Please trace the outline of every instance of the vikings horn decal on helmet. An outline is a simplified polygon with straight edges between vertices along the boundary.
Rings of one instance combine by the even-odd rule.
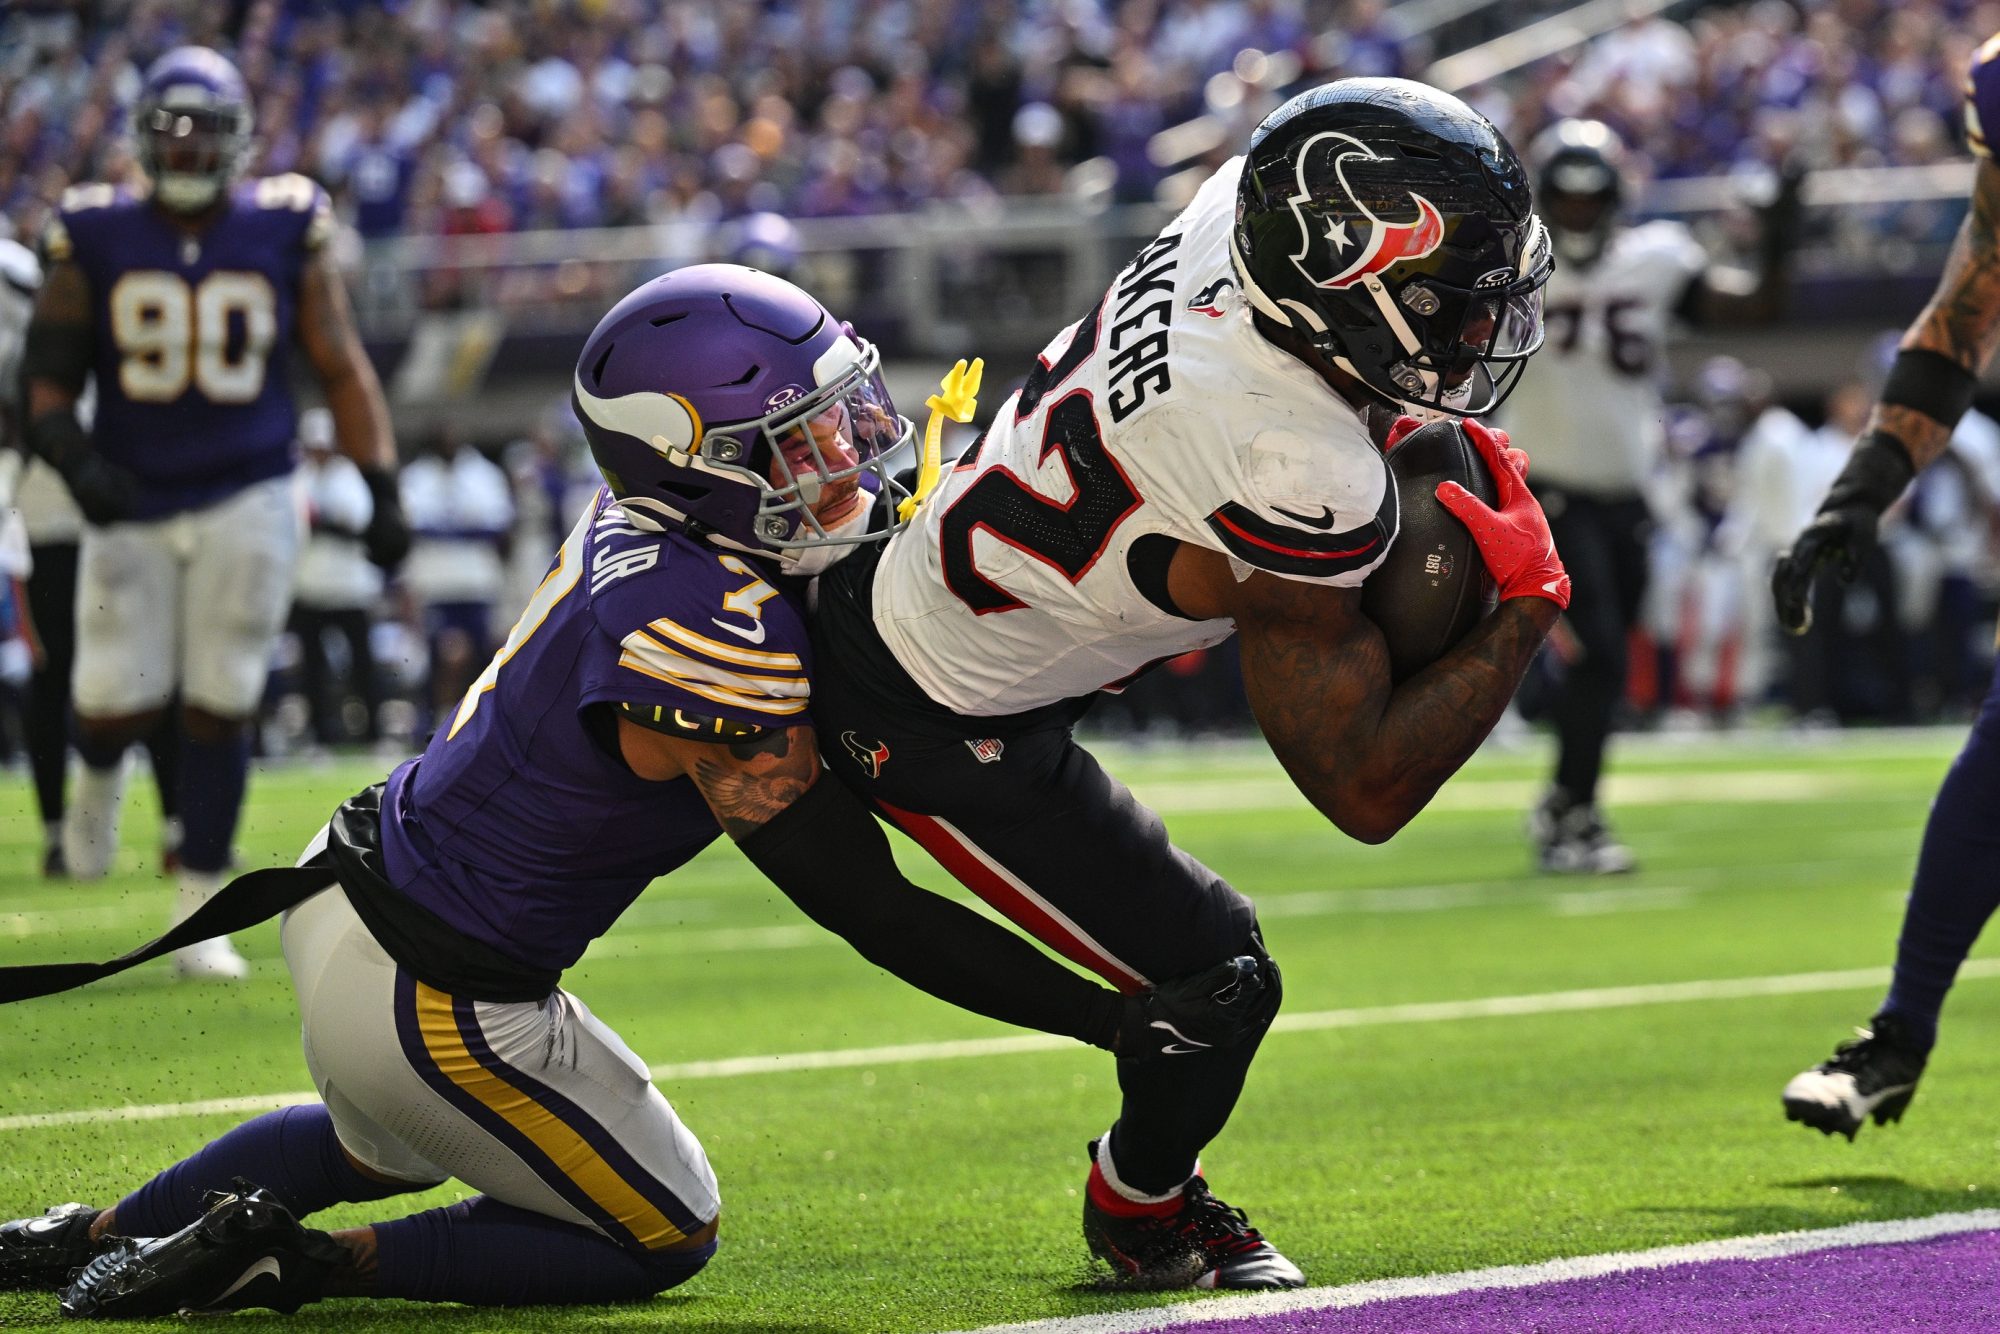
[[[897,502],[909,493],[894,477],[913,462],[913,426],[898,414],[880,378],[878,352],[801,289],[780,278],[739,265],[703,264],[677,270],[635,289],[603,318],[584,345],[573,379],[573,405],[599,469],[630,520],[642,527],[681,531],[726,549],[779,556],[792,574],[816,573],[852,544],[884,538],[897,522]]]
[[[131,115],[138,160],[153,184],[154,198],[164,207],[176,213],[200,213],[213,205],[247,165],[252,140],[253,112],[247,87],[234,65],[213,49],[187,45],[166,52],[148,69]]]
[[[1411,223],[1392,223],[1379,218],[1347,184],[1343,164],[1352,157],[1381,162],[1382,156],[1351,136],[1333,131],[1313,136],[1298,152],[1298,191],[1287,201],[1297,218],[1301,236],[1301,249],[1291,257],[1307,280],[1320,288],[1344,288],[1401,260],[1427,257],[1443,242],[1443,218],[1427,198],[1412,194],[1418,217]],[[1358,234],[1345,217],[1337,216],[1327,223],[1322,246],[1302,207],[1313,201],[1313,190],[1307,185],[1308,161],[1318,152],[1331,152],[1330,173],[1348,193],[1354,210],[1367,222]],[[1339,270],[1327,278],[1315,274],[1314,257],[1329,251]]]
[[[1499,405],[1542,340],[1541,291],[1554,267],[1546,231],[1532,210],[1528,177],[1511,147],[1489,122],[1457,98],[1408,80],[1360,78],[1335,81],[1299,94],[1272,112],[1254,131],[1239,182],[1232,255],[1245,297],[1262,317],[1303,337],[1318,355],[1391,402],[1418,413],[1481,414]]]

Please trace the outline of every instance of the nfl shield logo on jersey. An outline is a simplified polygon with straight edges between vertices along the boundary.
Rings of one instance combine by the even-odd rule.
[[[990,764],[998,762],[1002,757],[1005,744],[998,738],[987,738],[983,739],[967,739],[964,744],[980,764]]]

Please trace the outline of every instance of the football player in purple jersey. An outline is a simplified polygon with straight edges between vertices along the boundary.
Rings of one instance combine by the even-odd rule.
[[[876,351],[792,284],[739,266],[704,264],[647,283],[610,311],[582,350],[573,400],[607,485],[579,521],[505,643],[419,757],[340,808],[298,868],[239,876],[195,919],[119,962],[0,969],[0,1000],[59,990],[161,953],[224,919],[237,927],[290,903],[282,934],[319,1102],[275,1111],[238,1127],[105,1210],[73,1205],[0,1227],[0,1286],[64,1288],[64,1313],[99,1318],[300,1304],[342,1294],[508,1305],[637,1300],[686,1280],[714,1254],[721,1198],[701,1146],[651,1081],[645,1064],[558,979],[643,890],[723,834],[810,916],[906,982],[980,1013],[1144,1058],[1183,1042],[1224,1046],[1262,1029],[1261,983],[1251,958],[1128,997],[1065,970],[1003,927],[904,881],[867,806],[823,772],[808,712],[814,670],[798,579],[895,527],[904,493],[890,478],[911,435],[879,379]],[[468,1202],[332,1234],[296,1221],[324,1207],[428,1189],[450,1176],[481,1192]]]
[[[247,782],[249,723],[262,692],[270,646],[285,620],[302,533],[292,481],[296,416],[286,369],[295,339],[316,373],[333,415],[339,447],[364,470],[376,503],[367,537],[376,559],[391,564],[407,545],[393,482],[395,449],[381,387],[357,336],[328,243],[334,225],[325,191],[301,175],[239,180],[251,147],[252,107],[239,72],[214,50],[186,46],[163,55],[147,73],[132,116],[144,185],[83,184],[68,191],[43,243],[48,268],[23,351],[27,440],[60,474],[86,520],[79,558],[73,700],[84,767],[61,841],[71,875],[101,877],[115,856],[125,749],[153,730],[178,693],[184,740],[181,767],[183,837],[177,918],[197,909],[221,882]],[[247,967],[223,937],[182,950],[175,963],[184,976],[239,978]],[[87,431],[76,413],[86,379],[95,377],[96,415]]]
[[[1818,511],[1773,571],[1773,587],[1780,623],[1797,634],[1809,628],[1817,575],[1828,566],[1849,581],[1876,544],[1879,519],[1917,473],[1945,453],[1959,419],[1970,405],[1980,376],[2000,344],[2000,175],[1987,140],[1986,123],[2000,124],[2000,35],[1994,36],[1974,55],[1965,90],[1966,133],[1977,160],[1970,207],[1937,288],[1906,334],[1862,437]],[[1870,1116],[1879,1125],[1902,1119],[1935,1041],[1942,1004],[1975,940],[2000,903],[2000,844],[1992,835],[1993,812],[2000,807],[2000,671],[1999,667],[1973,728],[1931,807],[1900,933],[1891,986],[1868,1028],[1786,1084],[1782,1097],[1788,1119],[1852,1138]]]

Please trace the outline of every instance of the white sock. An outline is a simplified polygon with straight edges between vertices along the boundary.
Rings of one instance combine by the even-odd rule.
[[[176,903],[171,925],[179,923],[201,907],[216,893],[223,883],[223,874],[219,872],[201,872],[183,868],[178,874]]]
[[[1108,1132],[1097,1142],[1096,1163],[1106,1184],[1120,1197],[1138,1204],[1153,1205],[1163,1204],[1178,1198],[1183,1192],[1185,1182],[1162,1194],[1150,1195],[1139,1191],[1123,1182],[1116,1171],[1111,1152],[1112,1134]],[[1201,1173],[1198,1160],[1190,1178]]]
[[[62,837],[64,854],[70,875],[82,879],[98,879],[110,870],[118,849],[118,834],[126,772],[126,762],[122,756],[119,763],[107,769],[80,766],[65,818]]]

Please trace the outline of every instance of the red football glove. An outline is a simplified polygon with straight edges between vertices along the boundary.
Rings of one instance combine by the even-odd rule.
[[[1528,455],[1510,447],[1507,434],[1467,419],[1461,425],[1485,461],[1495,481],[1500,508],[1491,509],[1455,482],[1441,482],[1435,493],[1438,501],[1468,528],[1486,566],[1498,586],[1500,599],[1524,596],[1547,598],[1561,608],[1569,606],[1572,585],[1557,553],[1545,515],[1525,484]]]
[[[1385,455],[1394,449],[1409,435],[1419,429],[1425,423],[1421,418],[1405,414],[1397,416],[1386,434],[1382,448]]]

